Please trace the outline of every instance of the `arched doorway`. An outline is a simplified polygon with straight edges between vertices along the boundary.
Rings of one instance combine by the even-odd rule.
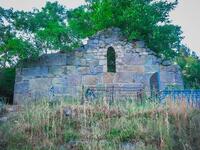
[[[158,94],[159,90],[159,73],[157,72],[153,74],[150,79],[150,88],[151,96],[156,96]]]
[[[107,51],[107,72],[116,72],[116,56],[115,51],[113,47],[109,47]]]

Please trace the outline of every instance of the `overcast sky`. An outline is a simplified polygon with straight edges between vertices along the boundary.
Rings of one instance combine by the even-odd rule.
[[[183,31],[183,36],[184,34],[185,38],[183,41],[183,43],[193,50],[195,50],[198,54],[200,57],[200,38],[199,40],[200,32],[200,0],[179,0],[179,4],[176,9],[172,12],[171,13],[171,18],[173,21],[173,23],[181,26]],[[25,10],[27,11],[32,9],[33,8],[40,8],[44,6],[46,1],[47,0],[0,0],[0,6],[6,8],[8,8],[13,7],[14,9],[21,10]],[[74,8],[84,3],[84,0],[57,0],[60,3],[64,5],[68,8]],[[56,0],[50,0],[48,0],[52,2]]]

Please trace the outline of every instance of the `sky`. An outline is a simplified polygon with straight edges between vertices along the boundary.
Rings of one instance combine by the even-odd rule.
[[[179,0],[179,3],[177,7],[170,13],[170,17],[173,23],[182,27],[183,35],[185,38],[183,39],[183,43],[187,45],[191,50],[194,50],[200,57],[200,37],[199,39],[200,33],[200,0]],[[46,1],[46,0],[0,0],[0,6],[4,8],[13,8],[16,10],[22,10],[29,11],[33,9],[33,8],[37,8],[39,9],[45,5]],[[60,3],[64,5],[68,8],[74,8],[84,3],[84,0],[57,0]],[[54,0],[47,0],[51,2],[56,1]]]

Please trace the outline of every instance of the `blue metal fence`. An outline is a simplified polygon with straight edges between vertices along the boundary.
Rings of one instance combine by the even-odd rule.
[[[171,97],[169,98],[175,101],[182,101],[183,99],[187,101],[188,104],[192,104],[198,106],[200,106],[200,92],[199,88],[198,90],[193,90],[189,89],[181,90],[174,89],[172,90],[166,90],[160,91],[159,95],[161,103],[162,102],[164,102],[165,101],[167,97]]]
[[[127,98],[125,97],[136,99],[141,99],[142,102],[144,97],[150,97],[154,101],[159,101],[160,103],[164,103],[168,99],[173,100],[171,101],[177,102],[186,101],[188,105],[189,104],[200,108],[200,89],[196,90],[188,89],[183,90],[177,89],[168,89],[161,91],[157,92],[145,92],[144,89],[143,89],[136,87],[116,87],[112,86],[108,87],[99,87],[93,86],[95,87],[88,87],[84,90],[84,96],[87,100],[91,99],[90,100],[98,99],[102,97],[106,97],[109,101],[113,101],[120,98]]]

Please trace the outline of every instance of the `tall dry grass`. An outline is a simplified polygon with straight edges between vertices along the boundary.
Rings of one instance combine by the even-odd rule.
[[[121,101],[115,101],[110,105],[105,101],[86,102],[82,105],[79,100],[61,100],[50,102],[47,100],[43,100],[22,106],[21,110],[16,113],[15,117],[11,118],[8,122],[0,125],[0,149],[16,150],[19,149],[43,149],[60,150],[64,149],[85,150],[118,150],[122,149],[151,150],[196,150],[200,149],[200,111],[188,105],[186,101],[175,102],[170,99],[167,99],[165,104],[161,104],[154,102],[134,103],[136,102],[131,100]]]

